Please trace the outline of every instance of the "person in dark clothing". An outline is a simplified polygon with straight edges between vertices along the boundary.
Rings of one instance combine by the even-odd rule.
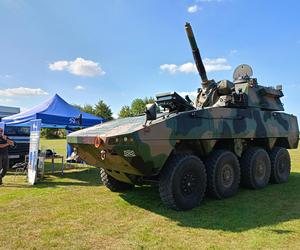
[[[8,147],[14,145],[14,143],[12,140],[8,139],[6,135],[4,135],[4,132],[2,128],[0,128],[0,185],[2,185],[2,179],[5,175],[7,171],[9,162],[8,159]]]

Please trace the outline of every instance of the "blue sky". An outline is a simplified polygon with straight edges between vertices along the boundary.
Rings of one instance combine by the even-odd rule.
[[[216,80],[227,79],[231,80],[234,68],[239,64],[246,63],[251,65],[255,76],[261,84],[269,86],[283,85],[286,112],[300,115],[299,107],[300,83],[299,77],[300,67],[300,1],[242,0],[163,0],[109,0],[105,1],[47,0],[0,0],[0,105],[19,106],[26,110],[57,93],[70,103],[85,104],[94,104],[101,98],[112,108],[114,115],[118,113],[122,105],[129,105],[134,98],[149,96],[168,91],[193,92],[200,86],[199,76],[194,72],[192,56],[184,28],[185,21],[191,22],[202,55],[209,70],[208,77]]]

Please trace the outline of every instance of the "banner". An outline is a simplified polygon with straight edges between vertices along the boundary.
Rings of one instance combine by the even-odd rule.
[[[30,134],[30,146],[28,164],[28,182],[32,185],[36,183],[37,177],[38,154],[40,138],[41,123],[41,119],[36,119],[38,120],[33,120],[29,123],[31,123]]]

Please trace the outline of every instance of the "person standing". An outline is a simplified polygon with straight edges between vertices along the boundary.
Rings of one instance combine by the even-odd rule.
[[[5,135],[4,136],[4,131],[1,127],[0,129],[0,185],[2,185],[2,179],[5,175],[7,171],[9,162],[8,157],[8,147],[14,145],[14,142],[11,140]]]

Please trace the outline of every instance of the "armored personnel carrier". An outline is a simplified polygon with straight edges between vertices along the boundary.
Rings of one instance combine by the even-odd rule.
[[[158,183],[161,200],[167,207],[177,210],[187,210],[199,205],[206,193],[218,199],[230,197],[236,194],[240,184],[251,189],[262,189],[270,182],[275,183],[282,183],[287,181],[290,174],[291,164],[287,149],[298,148],[299,132],[297,120],[295,116],[281,112],[284,108],[280,99],[283,95],[281,85],[275,88],[261,86],[252,75],[252,69],[247,65],[241,65],[234,71],[234,81],[223,80],[218,82],[208,79],[190,24],[186,23],[185,27],[192,50],[196,65],[202,80],[202,86],[198,91],[198,95],[194,104],[188,97],[184,98],[174,92],[157,95],[156,104],[148,105],[144,115],[115,120],[72,133],[67,138],[68,142],[78,149],[79,156],[88,164],[100,167],[102,183],[112,191],[122,191],[140,185],[151,183]],[[161,107],[162,112],[157,112],[157,105]]]

